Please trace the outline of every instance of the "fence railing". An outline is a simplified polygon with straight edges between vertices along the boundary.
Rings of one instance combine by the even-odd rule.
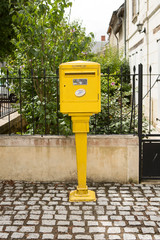
[[[7,72],[7,77],[5,78],[0,78],[0,119],[16,111],[16,108],[12,106],[11,102],[12,103],[14,103],[18,100],[17,99],[15,95],[11,90],[9,86],[8,77],[8,70]]]
[[[1,77],[0,82],[4,87],[0,89],[0,93],[6,93],[5,102],[4,98],[0,98],[0,133],[19,134],[29,134],[36,135],[34,134],[47,135],[68,135],[72,134],[72,125],[70,117],[61,113],[60,114],[59,91],[59,79],[58,75],[47,75],[45,69],[40,76],[37,76],[32,69],[30,75],[26,77],[20,69],[18,74],[13,76],[7,71],[6,76]],[[137,107],[138,91],[138,74],[135,67],[133,69],[133,74],[128,74],[122,67],[117,74],[111,74],[109,67],[105,73],[101,74],[101,113],[92,116],[90,122],[90,134],[136,134],[138,131],[138,111]],[[19,125],[16,129],[11,122],[15,122],[11,117],[13,112],[17,111],[19,119]],[[1,131],[3,127],[2,121],[5,115],[9,116],[5,125],[8,124],[7,132]]]

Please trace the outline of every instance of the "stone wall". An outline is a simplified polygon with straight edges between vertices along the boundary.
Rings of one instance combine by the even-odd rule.
[[[8,136],[0,135],[0,180],[18,180],[41,181],[77,181],[76,155],[74,135],[70,137],[58,136]],[[98,135],[88,136],[88,145],[87,176],[87,180],[97,182],[120,182],[125,183],[130,182],[134,182],[138,183],[139,179],[139,154],[138,137],[129,135],[112,135],[108,136]]]

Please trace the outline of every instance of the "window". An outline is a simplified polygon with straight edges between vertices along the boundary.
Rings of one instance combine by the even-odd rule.
[[[132,17],[133,19],[136,14],[136,0],[132,0]]]
[[[137,15],[139,12],[139,0],[132,0],[132,16],[133,22],[136,17],[136,21],[137,19]]]

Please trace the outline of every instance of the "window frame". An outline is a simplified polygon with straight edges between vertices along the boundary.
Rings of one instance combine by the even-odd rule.
[[[138,14],[139,14],[139,7],[140,1],[138,0],[132,0],[132,22],[135,23],[136,23]]]

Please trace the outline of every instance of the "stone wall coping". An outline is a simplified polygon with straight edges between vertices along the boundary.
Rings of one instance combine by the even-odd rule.
[[[34,136],[27,135],[23,136],[11,135],[12,136],[6,135],[0,135],[0,147],[5,146],[5,147],[9,146],[11,147],[16,146],[14,147],[25,146],[50,147],[67,146],[75,146],[75,139],[74,135],[72,136],[59,136],[55,135],[49,136],[34,135]],[[117,145],[121,146],[132,145],[137,145],[139,144],[138,140],[138,136],[134,135],[89,135],[87,136],[88,140],[88,147],[91,146],[112,146]]]

